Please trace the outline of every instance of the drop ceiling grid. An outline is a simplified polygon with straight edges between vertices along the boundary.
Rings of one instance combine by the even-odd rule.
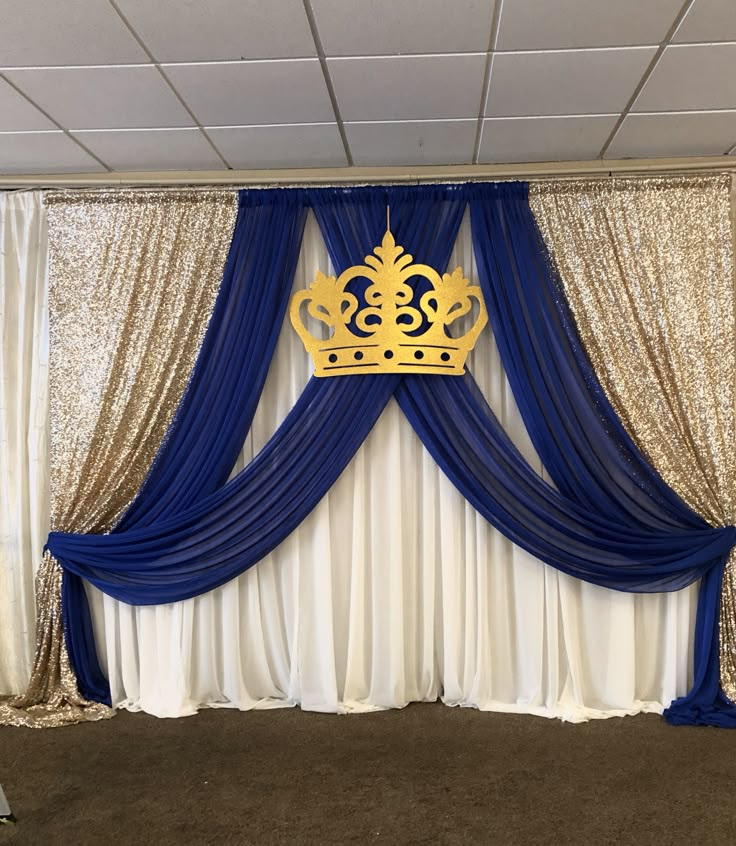
[[[220,0],[182,5],[179,0],[108,0],[68,0],[63,5],[27,0],[15,3],[0,35],[0,170],[32,139],[20,166],[27,170],[33,154],[75,169],[140,170],[169,167],[199,169],[366,165],[450,164],[732,153],[736,147],[736,89],[729,69],[736,61],[736,7],[731,0],[618,0],[617,4],[601,0],[458,0],[384,0],[370,4],[357,0]]]

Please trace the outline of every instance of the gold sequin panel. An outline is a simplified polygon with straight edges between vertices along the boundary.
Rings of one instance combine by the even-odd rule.
[[[709,177],[599,180],[539,183],[530,187],[530,204],[560,274],[580,335],[603,387],[626,428],[663,478],[691,507],[716,527],[736,521],[736,434],[734,383],[736,372],[732,229],[730,215],[730,176]],[[734,573],[725,580],[722,613],[734,614]],[[731,671],[723,689],[736,694],[736,678]],[[736,620],[722,621],[722,631],[732,638]],[[722,650],[736,646],[722,643]]]
[[[140,487],[184,390],[205,331],[220,282],[235,220],[237,197],[236,192],[173,191],[54,194],[47,197],[49,224],[50,285],[51,473],[52,521],[54,529],[79,532],[104,531],[112,527]]]
[[[50,455],[52,529],[73,532],[105,532],[115,524],[140,487],[171,420],[191,373],[218,291],[237,212],[236,191],[172,191],[62,192],[46,195],[49,227],[50,401],[51,436]],[[60,609],[61,572],[58,563],[48,555],[37,577],[37,650],[29,689],[18,700],[0,705],[0,723],[41,727],[107,717],[114,712],[80,698],[65,648]]]

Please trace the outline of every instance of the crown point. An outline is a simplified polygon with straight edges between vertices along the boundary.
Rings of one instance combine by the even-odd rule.
[[[395,240],[390,230],[388,228],[382,240],[382,247],[385,249],[393,249],[396,245]]]

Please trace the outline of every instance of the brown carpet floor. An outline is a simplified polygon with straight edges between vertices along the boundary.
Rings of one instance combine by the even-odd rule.
[[[424,844],[637,844],[736,844],[736,731],[668,727],[657,715],[571,725],[527,716],[494,714],[427,704],[383,713],[349,716],[324,715],[291,710],[242,713],[224,710],[204,711],[194,717],[172,721],[124,713],[107,722],[45,731],[0,728],[0,781],[19,823],[0,827],[0,845],[65,846],[148,844]]]

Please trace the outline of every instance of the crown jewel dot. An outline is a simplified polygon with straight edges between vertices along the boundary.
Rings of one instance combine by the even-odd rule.
[[[361,360],[363,357],[363,353],[359,350],[354,353],[354,358],[357,360]]]
[[[336,362],[338,358],[336,354],[333,353],[329,355],[329,360],[331,363],[335,363]]]
[[[417,359],[421,359],[425,356],[424,355],[423,351],[419,350],[415,351],[414,356]]]

